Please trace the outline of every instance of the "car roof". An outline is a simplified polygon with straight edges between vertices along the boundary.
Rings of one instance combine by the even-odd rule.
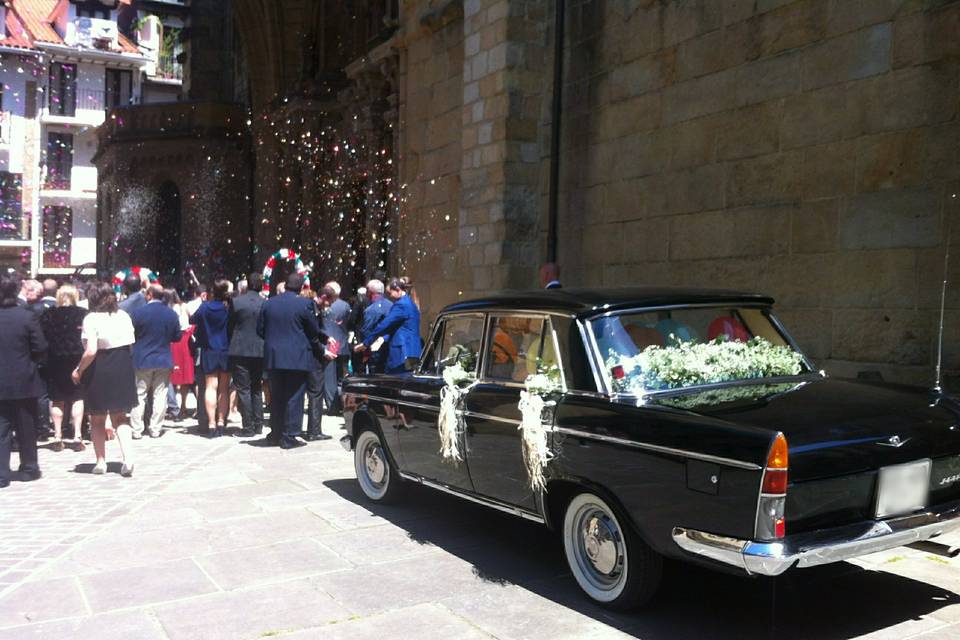
[[[506,290],[482,297],[455,303],[444,308],[441,313],[472,311],[482,311],[492,309],[511,309],[544,312],[555,312],[580,316],[591,316],[612,311],[646,307],[713,304],[756,304],[771,305],[774,298],[761,294],[729,290],[711,289],[656,287],[634,287],[630,288],[565,288],[526,290]]]

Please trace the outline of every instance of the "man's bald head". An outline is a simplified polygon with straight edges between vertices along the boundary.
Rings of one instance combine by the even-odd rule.
[[[539,274],[540,287],[543,288],[551,282],[560,280],[560,269],[558,264],[553,262],[549,262],[544,264],[540,267]]]

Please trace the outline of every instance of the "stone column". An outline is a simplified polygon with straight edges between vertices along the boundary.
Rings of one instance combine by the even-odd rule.
[[[479,293],[499,288],[527,288],[536,286],[536,269],[541,258],[537,232],[541,213],[539,195],[541,146],[538,124],[547,89],[547,0],[464,0],[464,36],[462,182],[459,234],[461,253],[467,262],[466,277],[462,283],[465,292]]]

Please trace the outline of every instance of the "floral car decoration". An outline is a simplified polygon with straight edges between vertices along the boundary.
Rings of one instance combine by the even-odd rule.
[[[923,541],[925,553],[953,553],[932,539],[960,527],[960,401],[941,391],[830,377],[808,360],[776,317],[770,296],[740,292],[690,289],[634,288],[506,292],[450,305],[439,313],[416,370],[404,375],[351,376],[344,381],[345,448],[352,450],[358,483],[365,496],[376,503],[400,499],[409,485],[422,485],[545,525],[559,532],[569,568],[585,595],[601,605],[622,609],[639,605],[655,595],[667,558],[750,575],[774,575]]]

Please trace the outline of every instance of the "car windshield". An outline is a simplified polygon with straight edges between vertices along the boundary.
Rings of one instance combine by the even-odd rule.
[[[691,387],[733,381],[797,375],[807,370],[803,355],[795,350],[770,319],[768,309],[743,307],[700,307],[617,314],[596,318],[590,322],[613,392],[640,394],[648,392]]]

